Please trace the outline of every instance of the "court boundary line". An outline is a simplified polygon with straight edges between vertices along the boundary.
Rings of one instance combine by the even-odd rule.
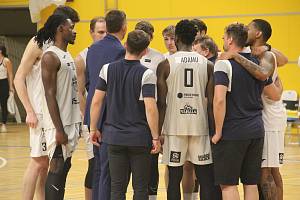
[[[7,162],[7,160],[5,158],[1,157],[0,156],[0,161],[1,159],[2,163],[0,163],[0,169],[6,166]]]

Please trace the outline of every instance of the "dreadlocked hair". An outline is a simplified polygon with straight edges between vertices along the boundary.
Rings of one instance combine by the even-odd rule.
[[[43,49],[42,48],[44,44],[45,43],[49,41],[54,41],[56,32],[58,27],[64,23],[68,18],[68,17],[64,15],[60,15],[54,14],[49,17],[44,25],[44,27],[40,29],[34,39],[37,43],[39,48]]]

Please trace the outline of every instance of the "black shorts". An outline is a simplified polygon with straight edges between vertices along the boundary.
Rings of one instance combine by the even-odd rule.
[[[220,140],[217,144],[212,146],[214,167],[215,175],[215,184],[220,185],[239,185],[239,177],[242,183],[246,185],[255,185],[259,183],[261,174],[262,152],[263,148],[264,138],[257,138],[259,139],[237,140]]]

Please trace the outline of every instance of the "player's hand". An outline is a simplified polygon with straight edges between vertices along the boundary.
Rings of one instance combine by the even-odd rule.
[[[212,142],[213,144],[217,144],[217,142],[221,139],[222,135],[221,133],[215,133],[213,137],[212,138]]]
[[[159,137],[161,145],[160,153],[163,154],[163,148],[164,140],[164,136],[163,135],[159,136]]]
[[[217,59],[220,60],[227,60],[235,58],[234,57],[234,53],[227,52],[223,52],[219,54]]]
[[[38,120],[36,114],[33,112],[28,112],[26,116],[26,124],[31,128],[36,128],[38,123]]]
[[[90,131],[90,137],[92,144],[93,144],[99,147],[100,146],[99,141],[100,143],[102,139],[102,135],[100,131],[98,130],[94,131]]]
[[[265,46],[258,46],[260,47],[255,47],[251,48],[251,54],[255,56],[260,56],[267,51],[267,47]]]
[[[68,136],[64,131],[62,132],[58,132],[57,130],[56,135],[56,137],[55,135],[57,145],[61,145],[64,144],[64,145],[68,143]]]
[[[159,138],[158,140],[156,139],[157,140],[152,140],[152,147],[151,154],[156,154],[160,152],[161,144]]]
[[[160,135],[159,138],[161,145],[165,144],[164,143],[164,136],[162,135]]]

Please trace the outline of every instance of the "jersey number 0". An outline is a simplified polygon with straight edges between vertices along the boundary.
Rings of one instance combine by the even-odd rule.
[[[187,87],[193,87],[193,69],[184,69],[184,86]]]

